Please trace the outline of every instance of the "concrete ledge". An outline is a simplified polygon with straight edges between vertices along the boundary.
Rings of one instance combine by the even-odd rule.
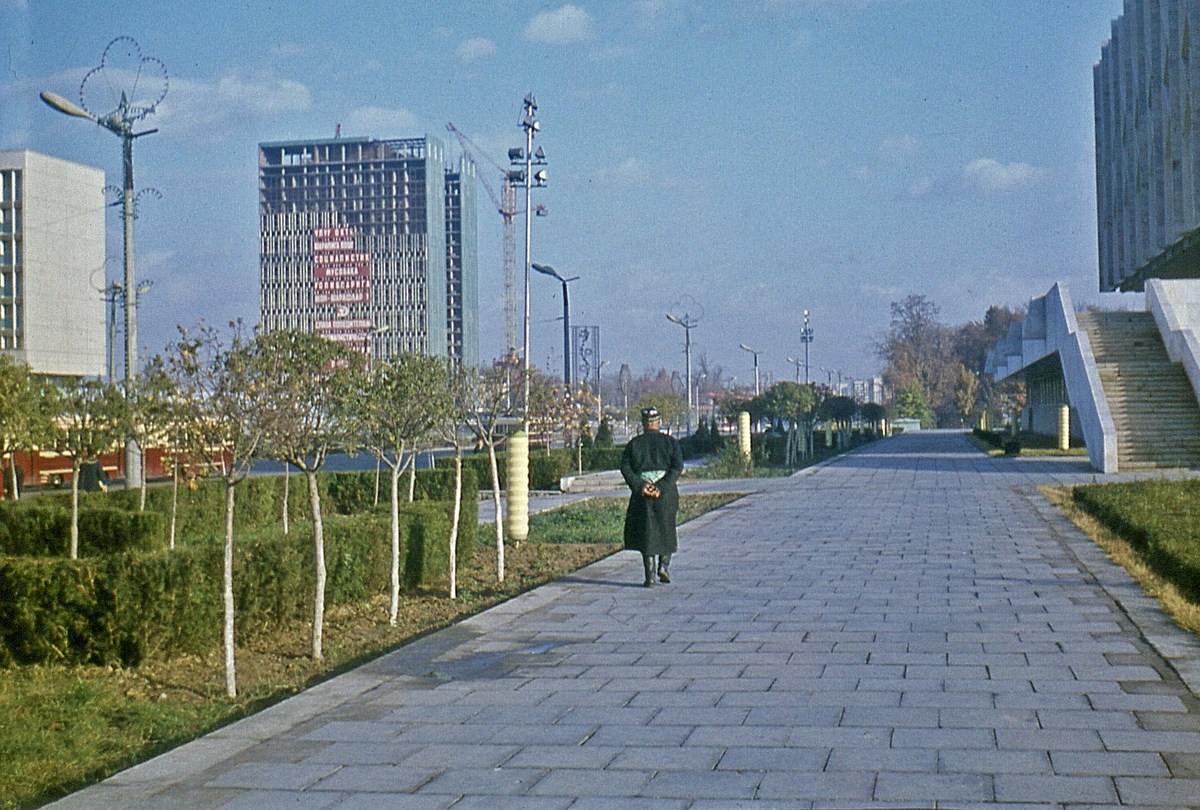
[[[572,476],[563,477],[560,481],[560,488],[563,493],[570,493],[600,491],[619,489],[625,486],[624,478],[619,470],[611,470]]]

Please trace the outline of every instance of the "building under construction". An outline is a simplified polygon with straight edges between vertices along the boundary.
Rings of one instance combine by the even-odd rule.
[[[293,328],[324,335],[377,359],[403,352],[449,356],[475,366],[478,359],[478,318],[475,168],[465,157],[455,171],[446,169],[443,143],[429,136],[417,139],[387,140],[352,138],[259,144],[260,248],[260,314],[264,329]]]

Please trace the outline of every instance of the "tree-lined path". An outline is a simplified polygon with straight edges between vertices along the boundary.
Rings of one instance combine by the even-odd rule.
[[[620,553],[60,802],[60,807],[519,808],[908,807],[1200,806],[1200,645],[1173,627],[1129,579],[1036,492],[1037,484],[1092,480],[1082,460],[989,459],[958,433],[929,432],[879,442],[813,471],[767,483],[761,491],[692,523],[683,532],[672,584],[643,590],[638,555]]]

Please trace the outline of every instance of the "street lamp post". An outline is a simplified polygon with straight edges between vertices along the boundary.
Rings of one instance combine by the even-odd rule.
[[[540,273],[553,277],[561,282],[563,303],[563,320],[564,382],[568,390],[572,387],[572,375],[570,345],[570,313],[568,285],[571,281],[579,280],[578,276],[567,278],[562,277],[552,266],[532,263],[531,268]]]
[[[667,313],[667,319],[683,327],[685,331],[685,359],[687,382],[685,386],[687,402],[686,432],[689,436],[692,431],[691,427],[692,409],[693,405],[691,379],[691,354],[690,331],[698,325],[698,320],[692,317],[689,312],[680,317]]]
[[[803,310],[803,326],[800,333],[800,339],[804,345],[805,353],[804,359],[805,371],[805,384],[808,384],[809,380],[808,370],[809,366],[809,346],[813,341],[814,336],[812,328],[809,325],[809,310]]]
[[[545,155],[540,146],[535,154],[533,150],[533,140],[541,125],[535,115],[538,108],[535,97],[530,93],[524,97],[522,127],[525,131],[526,145],[523,152],[519,149],[509,151],[514,166],[524,162],[524,170],[510,170],[508,174],[509,182],[522,182],[525,189],[525,244],[523,346],[522,368],[523,374],[523,422],[528,430],[528,408],[530,384],[529,373],[530,329],[530,294],[531,191],[533,187],[544,188],[547,178],[547,171],[543,168],[534,173],[533,167],[546,165]]]
[[[805,369],[806,375],[807,378],[807,362],[790,357],[787,357],[787,362],[794,365],[796,368],[796,383],[800,383],[800,369],[802,365]]]
[[[743,343],[739,347],[753,354],[755,383],[755,397],[759,396],[761,392],[760,389],[759,356],[762,352],[754,349]]]
[[[136,290],[134,263],[134,217],[133,140],[154,133],[157,128],[134,133],[134,123],[154,109],[131,106],[126,94],[122,92],[117,108],[111,113],[102,117],[93,114],[53,92],[45,91],[39,95],[47,105],[64,114],[89,120],[115,134],[121,139],[123,171],[122,213],[124,234],[124,289],[125,360],[124,379],[126,396],[131,398],[138,369],[136,307]],[[125,458],[126,486],[143,487],[141,456],[136,440],[130,435],[125,443]]]

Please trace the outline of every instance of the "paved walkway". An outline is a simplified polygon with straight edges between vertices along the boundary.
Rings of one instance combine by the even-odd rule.
[[[1200,646],[1170,626],[1130,580],[1036,493],[1036,484],[1091,480],[1082,460],[988,459],[957,433],[929,432],[882,441],[813,471],[763,484],[764,490],[694,522],[683,532],[672,585],[643,589],[638,557],[620,553],[59,802],[60,808],[516,808],[1103,807],[1200,807]]]

